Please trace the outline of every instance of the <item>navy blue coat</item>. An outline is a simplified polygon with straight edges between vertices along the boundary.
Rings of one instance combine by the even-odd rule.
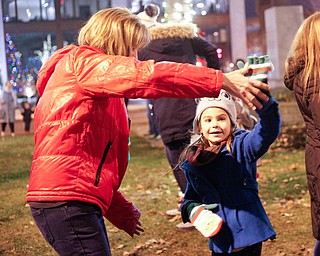
[[[216,213],[225,221],[220,232],[209,240],[209,249],[217,253],[230,253],[234,249],[249,246],[268,239],[274,239],[276,234],[272,226],[264,209],[258,194],[258,184],[256,180],[256,161],[268,151],[269,147],[279,135],[280,127],[280,116],[277,102],[272,98],[264,105],[263,109],[258,111],[260,119],[252,131],[244,130],[236,130],[234,134],[235,136],[232,146],[232,156],[225,147],[218,155],[215,160],[206,165],[199,167],[192,166],[187,160],[180,167],[185,171],[188,183],[182,206],[182,217],[184,222],[189,222],[189,217],[187,211],[188,204],[194,202],[206,204],[210,204],[217,203],[219,206]]]

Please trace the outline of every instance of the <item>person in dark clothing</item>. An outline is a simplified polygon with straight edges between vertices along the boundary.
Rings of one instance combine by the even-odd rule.
[[[25,125],[24,129],[25,133],[29,133],[30,131],[30,126],[32,119],[32,115],[34,111],[33,110],[29,102],[23,102],[22,107],[21,115],[23,116],[23,120]]]
[[[148,29],[157,25],[158,24],[157,19],[160,13],[160,9],[158,5],[152,4],[148,4],[144,6],[144,10],[136,15],[141,19],[141,21]],[[154,99],[146,99],[147,116],[148,118],[149,125],[149,129],[148,134],[146,134],[147,137],[152,138],[157,140],[161,139],[161,137],[158,130],[156,125],[153,111],[154,105]]]
[[[220,68],[219,61],[216,50],[216,46],[208,42],[197,34],[197,27],[193,24],[158,24],[150,28],[151,42],[144,48],[139,51],[138,56],[139,60],[148,60],[152,59],[157,62],[164,61],[172,61],[182,63],[196,64],[197,60],[197,56],[204,58],[208,67],[218,69]],[[154,100],[154,114],[157,127],[165,147],[166,156],[173,171],[174,175],[182,194],[185,192],[187,183],[184,172],[177,166],[180,155],[185,147],[190,141],[190,132],[195,115],[196,107],[196,103],[194,99],[184,99],[162,98]],[[169,87],[175,84],[168,84]],[[183,225],[182,230],[186,226]]]

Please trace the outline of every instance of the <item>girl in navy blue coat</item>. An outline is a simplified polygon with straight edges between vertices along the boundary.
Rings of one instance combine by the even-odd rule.
[[[198,138],[187,148],[182,156],[183,162],[180,167],[185,171],[188,183],[181,210],[184,223],[190,221],[205,236],[209,238],[209,247],[213,255],[260,256],[262,249],[262,242],[277,237],[264,209],[258,194],[258,184],[256,180],[256,161],[268,151],[269,147],[278,136],[280,128],[280,118],[278,104],[272,97],[264,105],[262,109],[256,111],[259,116],[260,120],[251,131],[237,128],[235,103],[229,93],[222,90],[218,98],[203,98],[199,100],[194,121],[194,131]]]

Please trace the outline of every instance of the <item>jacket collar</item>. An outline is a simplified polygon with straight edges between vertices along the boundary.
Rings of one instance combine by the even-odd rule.
[[[191,39],[195,37],[197,37],[197,33],[198,29],[196,25],[192,23],[178,24],[171,23],[165,24],[161,24],[157,23],[159,24],[149,29],[151,40],[155,40],[169,38],[180,38]]]

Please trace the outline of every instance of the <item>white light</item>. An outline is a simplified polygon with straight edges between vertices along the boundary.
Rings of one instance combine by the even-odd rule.
[[[235,66],[234,63],[230,63],[229,66],[231,68],[233,68]]]
[[[201,11],[201,15],[203,15],[203,16],[207,14],[207,12],[205,11]]]
[[[29,98],[33,96],[34,94],[34,93],[33,89],[29,86],[28,86],[26,87],[25,88],[25,95]]]
[[[30,19],[31,15],[31,13],[30,9],[26,9],[26,13],[29,19]]]
[[[167,7],[167,3],[165,2],[163,2],[162,5],[163,8],[166,8]]]
[[[193,18],[194,17],[190,14],[185,13],[187,14],[184,15],[184,19],[189,22],[192,22]]]
[[[183,17],[181,17],[181,13],[175,12],[173,14],[172,12],[172,16],[175,20],[179,20]]]
[[[50,20],[54,20],[55,18],[55,11],[54,7],[49,7],[48,10],[48,19]]]
[[[197,6],[197,8],[203,8],[204,7],[204,3],[198,3]]]
[[[174,5],[174,9],[179,12],[183,11],[182,5],[179,3],[175,3]]]

